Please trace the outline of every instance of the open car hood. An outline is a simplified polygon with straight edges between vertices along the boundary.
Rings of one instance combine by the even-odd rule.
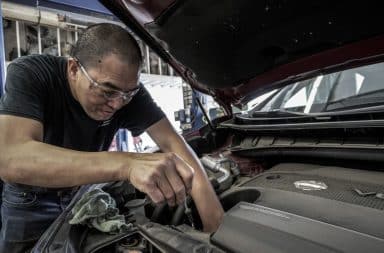
[[[382,21],[382,2],[373,0],[361,1],[332,1],[328,0],[296,1],[281,0],[269,1],[239,0],[165,0],[161,1],[149,0],[117,0],[113,1],[101,0],[101,2],[126,24],[134,32],[167,62],[195,89],[210,94],[220,103],[228,108],[230,104],[238,105],[246,103],[256,95],[271,89],[321,74],[340,70],[350,67],[380,61],[384,53],[384,26],[380,25]]]

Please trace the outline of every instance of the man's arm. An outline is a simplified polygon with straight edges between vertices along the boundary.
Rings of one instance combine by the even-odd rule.
[[[158,145],[163,152],[172,152],[179,156],[195,170],[194,178],[192,184],[192,189],[191,193],[198,210],[204,226],[204,231],[208,232],[212,232],[216,231],[221,221],[224,212],[220,203],[213,189],[201,164],[195,154],[181,136],[175,131],[168,119],[164,118],[146,130],[151,137]]]
[[[0,176],[5,181],[45,187],[69,187],[83,184],[103,182],[116,180],[119,176],[119,167],[107,158],[107,153],[96,153],[75,151],[54,146],[42,143],[43,135],[43,125],[38,121],[26,118],[6,115],[0,115],[0,145],[1,149],[0,164]]]
[[[193,170],[177,157],[172,154],[140,154],[120,152],[83,152],[66,149],[43,143],[43,125],[38,121],[26,118],[6,115],[0,115],[0,176],[4,181],[46,187],[68,187],[87,184],[123,180],[129,180],[139,190],[148,194],[155,203],[164,201],[163,193],[169,193],[174,186],[168,182],[168,178],[175,178],[176,186],[181,186],[179,191],[184,191],[184,185],[191,188],[193,175]],[[183,198],[177,197],[177,201],[181,202]]]

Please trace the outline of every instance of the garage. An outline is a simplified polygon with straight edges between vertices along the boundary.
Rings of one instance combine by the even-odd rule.
[[[313,1],[179,0],[156,1],[138,0],[94,1],[34,1],[28,4],[23,1],[2,1],[2,96],[0,100],[0,176],[4,182],[0,250],[6,252],[231,252],[381,252],[384,247],[383,223],[384,219],[383,128],[384,35],[380,1],[351,2]]]

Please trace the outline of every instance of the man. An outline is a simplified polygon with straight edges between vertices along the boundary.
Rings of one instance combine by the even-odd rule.
[[[216,230],[223,214],[222,208],[197,158],[182,138],[178,135],[162,112],[155,104],[144,87],[138,83],[140,66],[142,59],[138,45],[131,35],[119,26],[108,24],[99,24],[90,27],[81,35],[75,46],[69,59],[45,55],[22,57],[10,64],[7,71],[6,91],[0,102],[0,144],[1,148],[0,165],[0,175],[4,182],[2,212],[2,226],[0,244],[0,252],[24,252],[30,249],[44,231],[60,213],[71,198],[77,186],[85,184],[124,180],[128,180],[139,190],[146,193],[156,203],[167,201],[169,205],[181,204],[188,192],[193,197],[202,220],[205,231],[210,232]],[[142,154],[115,152],[106,152],[115,133],[120,128],[128,128],[136,137],[146,130],[164,153]]]

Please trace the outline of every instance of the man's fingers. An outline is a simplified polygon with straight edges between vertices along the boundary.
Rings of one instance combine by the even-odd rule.
[[[172,167],[165,170],[165,174],[172,188],[175,195],[176,200],[177,204],[182,204],[186,196],[186,188],[183,181],[181,177],[178,173],[174,165]]]
[[[175,155],[174,156],[174,160],[176,167],[177,172],[180,176],[184,184],[186,192],[189,193],[192,188],[192,184],[194,173],[194,169],[181,158],[179,156]]]
[[[162,193],[164,197],[168,203],[169,206],[174,206],[176,202],[176,198],[174,190],[172,187],[172,186],[167,177],[163,174],[164,175],[160,178],[159,179],[157,183],[158,187]],[[170,169],[166,169],[166,171],[168,170]]]
[[[156,205],[166,200],[170,206],[174,206],[176,203],[180,204],[184,201],[186,196],[192,188],[192,183],[194,172],[193,168],[177,155],[173,153],[169,153],[164,155],[154,154],[145,157],[146,159],[139,160],[142,168],[138,169],[141,166],[132,168],[128,176],[129,179],[134,186],[140,190],[148,194],[148,195]]]
[[[154,184],[149,188],[151,189],[148,189],[147,194],[156,205],[161,203],[165,201],[164,195],[163,194],[159,188]]]

